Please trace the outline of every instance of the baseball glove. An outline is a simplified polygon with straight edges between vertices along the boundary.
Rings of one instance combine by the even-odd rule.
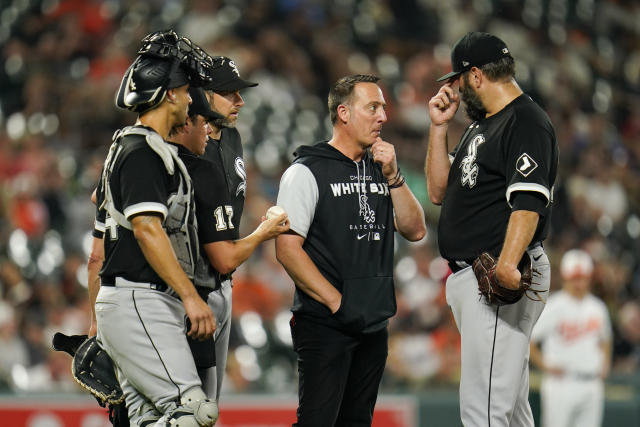
[[[109,407],[109,417],[113,425],[117,427],[129,427],[128,418],[123,393],[115,374],[112,360],[98,344],[95,337],[90,338],[86,335],[76,335],[68,336],[58,332],[53,336],[53,349],[60,351],[65,351],[73,357],[71,368],[74,379],[85,389],[91,393],[102,407]]]
[[[472,267],[478,282],[479,293],[485,297],[489,303],[499,306],[513,304],[519,301],[525,293],[531,287],[532,275],[532,271],[531,260],[528,254],[525,252],[518,266],[521,276],[519,287],[515,289],[508,288],[501,285],[496,276],[496,271],[497,259],[494,259],[489,253],[485,252],[474,260]]]

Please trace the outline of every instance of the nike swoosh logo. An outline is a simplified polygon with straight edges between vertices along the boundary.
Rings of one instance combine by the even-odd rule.
[[[536,261],[538,261],[542,256],[542,254],[541,254],[537,257],[533,256],[533,260]]]
[[[361,235],[357,235],[357,239],[360,240],[368,235],[368,233]]]

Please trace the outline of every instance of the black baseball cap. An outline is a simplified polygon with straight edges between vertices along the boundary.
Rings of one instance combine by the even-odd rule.
[[[462,73],[474,67],[479,67],[506,57],[511,57],[510,51],[504,42],[499,38],[486,32],[469,32],[455,43],[451,53],[451,60],[453,71],[437,79],[437,81],[447,80],[458,76]]]
[[[214,65],[208,69],[208,76],[213,80],[203,87],[207,90],[211,90],[215,92],[232,92],[249,87],[254,87],[258,85],[258,83],[248,81],[241,78],[239,71],[233,60],[223,56],[213,57]]]
[[[218,119],[224,119],[224,116],[212,110],[209,103],[205,93],[203,89],[198,87],[189,87],[189,94],[192,98],[192,102],[189,106],[188,114],[191,116],[199,115],[203,116],[206,121],[212,121]]]

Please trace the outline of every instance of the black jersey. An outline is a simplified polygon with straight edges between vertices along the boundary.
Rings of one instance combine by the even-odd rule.
[[[247,177],[243,157],[243,149],[239,133],[235,128],[223,128],[220,140],[209,139],[203,156],[210,164],[209,171],[200,171],[209,178],[202,177],[203,185],[195,184],[196,192],[200,189],[208,200],[203,208],[207,210],[207,215],[213,214],[216,220],[215,229],[202,238],[201,243],[228,240],[235,240],[240,238],[239,230],[240,222],[244,207]],[[200,211],[200,204],[196,210]]]
[[[147,143],[143,135],[133,134],[121,137],[120,144],[123,148],[116,161],[109,180],[115,207],[129,219],[135,214],[144,213],[159,214],[164,220],[168,212],[167,202],[171,195],[176,193],[180,184],[179,171],[170,176],[163,162]],[[105,259],[100,274],[103,283],[113,284],[113,277],[121,277],[135,282],[164,283],[147,262],[131,230],[116,224],[100,207],[104,198],[104,189],[99,185],[97,195],[96,230],[102,225],[104,230]],[[98,231],[94,233],[97,237],[101,237]]]
[[[193,154],[184,147],[179,146],[179,155],[185,164],[192,179],[195,194],[196,214],[199,240],[201,244],[219,241],[236,239],[238,234],[238,224],[240,218],[236,218],[231,199],[227,187],[224,171],[220,165],[212,162],[207,158]]]
[[[485,250],[497,256],[502,247],[511,210],[511,202],[515,193],[521,191],[532,192],[547,200],[547,204],[540,216],[538,226],[532,242],[543,241],[547,236],[551,209],[553,186],[555,182],[558,160],[558,150],[554,129],[546,113],[526,95],[521,95],[496,114],[471,124],[453,153],[454,159],[449,172],[447,188],[442,205],[438,231],[439,248],[442,256],[449,260],[472,260]]]

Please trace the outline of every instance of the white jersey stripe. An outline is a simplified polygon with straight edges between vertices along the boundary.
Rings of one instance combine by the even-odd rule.
[[[533,183],[515,183],[508,187],[506,193],[506,197],[508,205],[511,207],[510,199],[513,192],[524,191],[537,192],[545,196],[547,202],[546,206],[550,205],[549,204],[550,198],[550,191],[544,186],[539,184]]]
[[[152,202],[144,202],[132,205],[124,209],[124,214],[128,221],[131,216],[141,213],[148,212],[156,212],[161,213],[164,219],[168,215],[168,210],[166,206],[160,203]]]

